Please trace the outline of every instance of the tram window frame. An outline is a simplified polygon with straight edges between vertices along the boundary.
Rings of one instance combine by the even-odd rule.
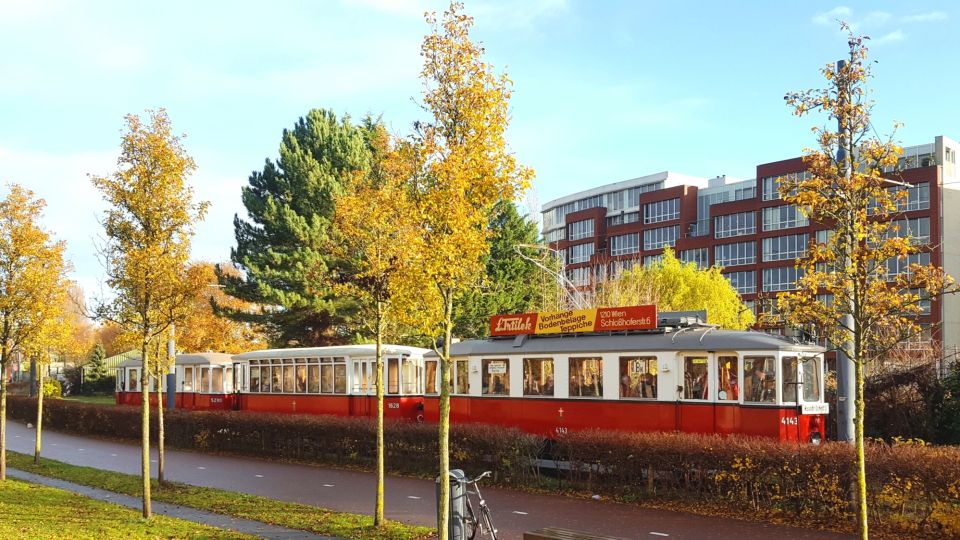
[[[385,393],[391,395],[399,395],[401,386],[401,372],[399,358],[388,358],[385,363],[386,375],[386,386]]]
[[[470,395],[469,366],[469,359],[454,359],[454,370],[453,393],[457,395]]]
[[[415,394],[417,391],[417,368],[415,360],[405,356],[401,361],[401,389],[403,394]]]
[[[711,364],[709,355],[684,355],[682,367],[683,375],[683,390],[682,399],[686,401],[709,401],[711,397],[711,372],[710,368]],[[688,376],[691,366],[699,366],[703,365],[703,372],[695,374],[696,380]],[[698,390],[695,383],[702,381],[704,386]],[[698,394],[703,397],[694,397]]]
[[[784,403],[794,404],[798,403],[798,383],[800,382],[799,371],[799,359],[797,355],[781,356],[780,369],[781,367],[780,380],[781,402]],[[788,362],[792,362],[792,366],[788,366]]]
[[[619,356],[618,361],[619,369],[618,390],[620,399],[637,400],[656,400],[658,396],[658,358],[653,356],[629,355],[631,356]],[[643,382],[644,377],[647,377],[647,382]],[[634,369],[642,365],[642,369]]]
[[[261,393],[261,367],[251,362],[249,366],[249,389],[250,393]]]
[[[438,375],[439,367],[438,360],[425,360],[424,394],[438,394]]]
[[[200,376],[200,382],[198,385],[198,393],[209,393],[211,375],[210,374],[210,367],[206,366],[202,366],[199,368]]]
[[[481,360],[481,394],[485,396],[510,396],[510,361],[506,358],[485,358]],[[489,371],[490,367],[494,362],[498,366],[502,364],[505,370],[501,373],[492,373]],[[494,381],[494,375],[496,378],[495,382],[500,386],[495,386],[490,383]]]
[[[752,355],[743,357],[743,375],[742,379],[743,391],[743,403],[766,405],[777,405],[776,387],[778,383],[776,369],[776,357],[771,355]],[[756,367],[757,362],[763,362],[761,370],[765,376],[759,380],[763,387],[758,391],[754,385],[758,384],[758,379],[755,375],[758,371]]]
[[[181,391],[186,393],[190,393],[194,392],[194,370],[193,366],[184,366],[183,371],[183,376],[181,382]]]
[[[282,393],[282,366],[280,365],[278,360],[272,360],[270,369],[271,375],[271,383],[269,393]]]
[[[816,356],[806,356],[800,358],[801,370],[801,379],[803,391],[802,396],[803,401],[809,403],[816,403],[821,401],[823,373],[822,372],[822,357]],[[812,380],[813,385],[808,385],[807,368],[808,363],[813,363],[814,367],[812,371],[814,377]],[[815,388],[816,394],[812,398],[808,396],[808,388]]]
[[[324,359],[321,359],[320,368],[320,394],[334,394],[334,375],[332,363],[324,362]]]
[[[335,357],[333,366],[334,390],[334,394],[347,394],[347,371],[345,362],[340,362]]]
[[[307,376],[307,393],[312,394],[320,394],[320,366],[318,362],[314,363],[310,363],[306,366]]]
[[[294,383],[295,379],[294,374],[294,366],[288,364],[289,361],[285,359],[282,368],[282,393],[295,393],[295,387]]]
[[[129,374],[128,379],[128,391],[134,392],[138,391],[139,377],[138,379],[139,372],[139,368],[129,368],[128,371]]]
[[[117,369],[116,371],[115,390],[121,392],[126,391],[125,369]]]
[[[307,364],[297,364],[294,371],[295,389],[295,393],[307,393]]]
[[[223,371],[223,393],[233,393],[234,389],[233,368],[232,366],[224,366],[221,368]]]
[[[740,364],[740,360],[738,356],[731,354],[717,354],[715,364],[716,382],[717,390],[716,399],[718,402],[731,403],[735,403],[739,402],[740,392],[739,378]],[[733,362],[732,368],[723,364]],[[726,382],[724,379],[723,372],[726,368]]]
[[[223,393],[223,372],[221,367],[215,367],[211,366],[211,384],[210,393]]]
[[[572,399],[602,399],[604,396],[604,383],[603,379],[604,373],[602,356],[578,356],[568,358],[568,397]],[[582,365],[588,362],[596,362],[597,364],[593,374],[593,378],[596,382],[596,384],[587,383],[585,379],[581,382],[575,381],[573,377],[582,377],[583,370]],[[583,389],[592,387],[595,392],[591,395],[584,395]],[[574,369],[575,362],[579,368]],[[574,383],[578,384],[575,390]],[[577,375],[578,371],[582,375]]]
[[[537,397],[553,397],[555,394],[555,365],[553,357],[541,357],[537,358],[522,358],[523,372],[523,395]],[[544,369],[545,362],[549,365],[549,369]]]

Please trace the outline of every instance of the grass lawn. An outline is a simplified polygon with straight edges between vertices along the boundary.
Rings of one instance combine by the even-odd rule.
[[[71,401],[103,405],[115,405],[115,396],[111,395],[97,396],[90,396],[78,395],[76,396],[68,396],[60,398],[66,401]]]
[[[154,500],[172,503],[219,513],[335,537],[378,540],[410,540],[426,538],[432,535],[434,531],[426,527],[409,525],[397,522],[389,522],[382,529],[375,529],[369,516],[337,512],[302,504],[278,501],[263,497],[211,488],[193,486],[176,483],[168,483],[162,488],[158,488],[154,480],[152,494]],[[141,496],[139,476],[130,475],[87,467],[72,465],[49,459],[43,459],[40,466],[33,465],[32,456],[7,451],[8,466],[33,473],[134,496]]]
[[[176,538],[251,539],[256,537],[155,514],[149,521],[142,519],[139,511],[81,496],[70,492],[11,479],[0,483],[0,538],[14,539],[19,538],[69,538],[98,540],[140,538]]]

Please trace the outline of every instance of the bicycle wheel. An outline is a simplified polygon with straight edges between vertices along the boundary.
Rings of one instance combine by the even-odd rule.
[[[488,531],[489,535],[492,540],[497,540],[497,531],[494,526],[492,521],[492,517],[490,509],[485,504],[480,506],[481,518],[483,524]]]
[[[467,497],[466,501],[467,517],[466,521],[467,531],[464,531],[468,540],[474,540],[475,537],[480,527],[479,522],[472,507],[469,497]]]

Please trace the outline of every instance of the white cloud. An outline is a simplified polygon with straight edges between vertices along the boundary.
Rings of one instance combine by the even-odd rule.
[[[815,24],[822,25],[833,25],[839,19],[849,18],[853,12],[848,6],[838,6],[830,10],[817,14],[811,19]]]
[[[938,21],[947,19],[947,14],[942,11],[934,11],[926,13],[918,14],[903,17],[901,21],[905,23],[917,23]]]
[[[569,9],[568,0],[525,0],[520,2],[478,2],[469,6],[468,12],[472,13],[477,19],[483,18],[485,23],[492,26],[503,26],[513,28],[529,28],[535,26],[544,19],[561,15]]]
[[[903,31],[899,30],[895,30],[884,35],[878,38],[873,40],[873,43],[880,45],[884,44],[900,42],[905,40],[907,36]]]
[[[890,13],[882,11],[871,11],[859,24],[870,25],[882,25],[888,22],[893,17]]]

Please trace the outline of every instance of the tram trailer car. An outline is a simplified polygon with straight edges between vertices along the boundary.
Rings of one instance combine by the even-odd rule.
[[[725,331],[705,326],[647,333],[537,335],[465,341],[451,345],[452,371],[451,421],[502,424],[533,433],[552,436],[594,428],[610,430],[737,434],[816,443],[822,442],[828,405],[824,400],[824,348],[773,335],[751,331]],[[439,406],[435,383],[428,375],[424,414],[426,421],[439,421]],[[428,374],[436,371],[436,357],[431,352],[424,361]]]
[[[237,408],[236,375],[239,365],[234,362],[232,355],[220,353],[198,353],[194,354],[180,354],[175,357],[175,408],[206,410],[229,410]],[[116,403],[122,405],[140,405],[142,401],[140,385],[140,375],[142,368],[142,361],[138,358],[124,361],[117,367],[116,388]],[[156,404],[155,382],[150,380],[151,404]]]

